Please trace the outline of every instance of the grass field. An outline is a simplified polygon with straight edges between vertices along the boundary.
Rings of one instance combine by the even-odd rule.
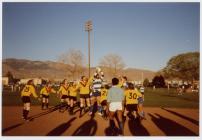
[[[176,90],[174,89],[170,89],[169,91],[166,89],[156,89],[154,90],[150,88],[146,88],[145,91],[145,99],[144,106],[149,107],[166,107],[185,108],[199,108],[199,94],[197,93],[185,93],[182,95],[177,95]],[[3,106],[7,106],[18,105],[16,106],[22,105],[21,99],[20,97],[20,93],[13,93],[4,91],[2,95],[2,102]],[[50,97],[50,105],[54,105],[59,104],[60,100],[56,97],[56,94],[51,94]],[[32,99],[32,105],[39,105],[40,103],[39,101],[33,98]]]

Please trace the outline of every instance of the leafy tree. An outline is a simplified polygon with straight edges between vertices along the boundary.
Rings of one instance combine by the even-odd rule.
[[[149,79],[147,77],[145,80],[144,78],[143,85],[144,87],[148,87],[149,85]]]
[[[179,78],[183,80],[191,80],[189,81],[195,80],[199,80],[199,52],[192,52],[188,53],[180,54],[178,55],[173,57],[168,61],[167,65],[163,70],[164,76],[167,78],[171,78],[175,77]]]
[[[14,79],[13,75],[9,70],[6,75],[7,78],[8,76],[8,80],[9,84],[10,84],[14,83]]]
[[[152,84],[155,85],[156,89],[157,88],[165,87],[165,81],[163,76],[161,75],[159,76],[155,76],[152,81]]]

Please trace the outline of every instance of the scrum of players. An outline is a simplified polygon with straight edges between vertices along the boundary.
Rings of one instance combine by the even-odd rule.
[[[89,116],[93,116],[97,111],[97,114],[103,117],[103,119],[108,120],[111,128],[113,130],[115,126],[114,119],[115,114],[117,114],[119,127],[120,131],[119,135],[123,135],[123,123],[125,119],[138,119],[140,120],[145,119],[145,114],[143,110],[144,94],[144,88],[142,85],[139,90],[131,83],[127,81],[127,77],[123,76],[117,78],[113,78],[111,83],[107,84],[104,80],[104,74],[98,66],[93,76],[88,79],[86,76],[82,76],[79,82],[68,82],[66,78],[62,82],[58,91],[54,90],[50,81],[47,81],[43,88],[40,91],[39,97],[37,94],[35,89],[33,85],[33,80],[29,80],[25,86],[22,90],[21,94],[21,98],[23,103],[23,112],[22,118],[27,121],[29,121],[28,115],[30,111],[30,104],[31,102],[30,97],[31,95],[37,99],[41,102],[41,109],[45,110],[49,108],[49,98],[50,94],[55,93],[60,100],[60,104],[59,111],[64,113],[64,111],[68,111],[70,115],[74,115],[75,108],[79,108],[80,114],[79,112],[79,117],[81,117],[88,112]],[[79,93],[79,101],[76,99]]]

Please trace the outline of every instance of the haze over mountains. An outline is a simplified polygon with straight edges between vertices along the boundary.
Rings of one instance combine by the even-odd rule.
[[[18,59],[11,58],[7,59],[3,59],[2,62],[2,74],[4,77],[9,70],[13,75],[16,78],[34,78],[38,77],[52,79],[65,79],[63,78],[71,79],[70,73],[69,70],[71,67],[70,65],[57,62],[49,61],[34,61],[22,59]],[[136,81],[142,80],[142,75],[144,80],[146,78],[148,78],[150,80],[154,77],[155,73],[155,72],[149,70],[145,70],[133,68],[127,68],[120,72],[121,75],[127,76],[129,80],[138,80]],[[88,75],[88,70],[87,68],[83,68],[82,72],[76,75],[77,79],[78,78],[82,75]],[[108,79],[110,77],[106,70],[103,67],[103,70],[105,74],[105,78]],[[95,72],[95,68],[91,68],[91,73],[93,73]]]

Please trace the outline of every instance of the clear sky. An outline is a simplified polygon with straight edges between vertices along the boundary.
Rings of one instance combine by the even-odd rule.
[[[127,67],[139,68],[157,71],[164,67],[171,57],[180,53],[188,52],[199,51],[200,25],[200,3],[3,3],[3,58],[20,58],[34,60],[47,60],[56,61],[59,55],[71,48],[79,49],[83,52],[87,60],[88,50],[87,33],[84,28],[84,23],[90,18],[93,22],[92,43],[92,59],[93,66],[98,65],[101,58],[110,53],[114,53],[120,55],[123,59]]]

